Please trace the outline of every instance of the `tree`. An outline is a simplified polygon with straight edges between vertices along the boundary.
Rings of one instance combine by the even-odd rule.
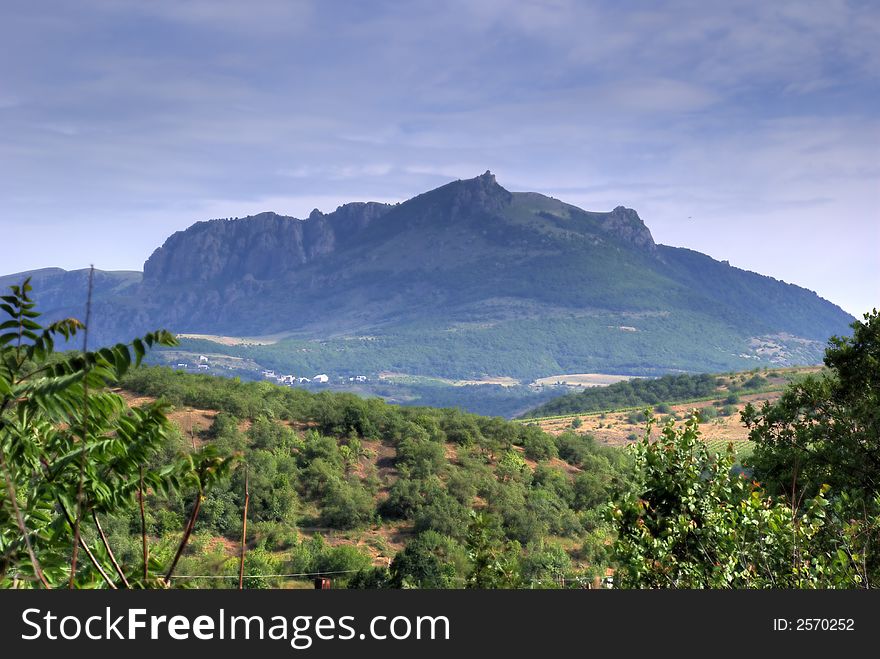
[[[553,439],[551,436],[538,429],[526,428],[524,433],[523,444],[524,452],[526,457],[535,461],[548,460],[558,456],[557,448]]]
[[[108,390],[107,385],[118,381],[132,365],[137,366],[150,346],[175,344],[174,338],[165,331],[153,332],[131,342],[92,352],[55,352],[55,339],[69,340],[87,327],[75,319],[60,320],[44,327],[38,323],[29,279],[1,298],[0,309],[8,318],[0,324],[0,490],[5,494],[0,502],[0,587],[76,587],[98,585],[113,588],[166,584],[191,534],[205,490],[229,469],[232,461],[209,449],[181,456],[172,463],[153,468],[144,466],[162,452],[171,429],[163,402],[130,409],[121,396]],[[123,565],[116,559],[100,520],[132,512],[139,506],[144,521],[144,492],[183,491],[191,487],[196,493],[178,549],[162,581],[149,571],[163,569],[149,562],[145,524],[141,525],[143,549],[141,564]]]
[[[420,534],[395,556],[390,568],[392,588],[423,588],[446,589],[461,586],[458,576],[459,569],[466,560],[461,549],[455,541],[436,532],[428,530]]]
[[[514,450],[508,450],[499,459],[496,471],[498,479],[503,483],[510,482],[518,482],[529,481],[531,477],[531,471],[522,455],[518,452]]]
[[[834,504],[833,511],[840,521],[842,532],[846,533],[854,544],[853,554],[859,557],[870,580],[875,583],[880,576],[880,557],[874,549],[880,541],[876,520],[880,514],[880,390],[880,314],[875,310],[852,324],[852,337],[831,337],[824,359],[828,371],[791,384],[775,404],[765,403],[759,411],[749,404],[741,415],[757,447],[749,463],[757,477],[772,491],[786,496],[794,507],[803,499],[810,497],[827,485]]]
[[[824,483],[831,485],[833,491],[866,494],[880,491],[880,313],[865,314],[864,322],[854,322],[852,337],[832,337],[824,361],[830,371],[791,384],[776,404],[764,404],[759,411],[749,404],[743,414],[743,419],[750,431],[750,438],[757,443],[751,463],[756,474],[772,488],[780,491],[813,493]]]
[[[756,482],[731,470],[735,460],[732,445],[725,454],[710,453],[700,437],[697,418],[693,415],[680,429],[668,422],[655,442],[649,437],[654,420],[649,420],[645,437],[634,446],[637,474],[636,489],[609,508],[609,517],[617,536],[611,551],[618,565],[615,584],[625,588],[786,588],[853,587],[867,584],[848,536],[828,527],[834,522],[828,515],[827,486],[798,509],[766,495]]]
[[[466,584],[468,588],[486,589],[517,588],[521,585],[521,578],[519,558],[521,547],[517,541],[507,541],[496,519],[484,513],[471,512],[466,544],[469,558],[472,565]]]

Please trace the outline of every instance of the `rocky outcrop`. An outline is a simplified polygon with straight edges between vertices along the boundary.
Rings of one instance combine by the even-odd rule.
[[[457,182],[449,185],[452,192],[450,203],[450,214],[453,219],[472,212],[476,209],[489,213],[501,213],[510,203],[512,199],[512,194],[497,183],[495,176],[488,169],[484,174],[475,178]]]
[[[638,248],[652,252],[656,252],[656,245],[650,232],[635,210],[621,206],[619,206],[609,213],[601,214],[600,226],[602,230],[623,242],[628,243]]]
[[[389,205],[373,203],[352,203],[340,207],[333,213],[326,215],[315,209],[306,220],[266,212],[242,219],[199,222],[184,231],[175,233],[151,255],[144,266],[144,282],[164,284],[218,282],[249,279],[266,280],[278,278],[335,251],[338,242],[346,242],[387,211]]]

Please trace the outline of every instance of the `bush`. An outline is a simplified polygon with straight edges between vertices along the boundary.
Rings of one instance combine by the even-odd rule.
[[[417,533],[431,530],[446,536],[460,539],[464,537],[467,529],[469,509],[464,506],[448,494],[443,493],[431,499],[426,505],[417,509],[414,516],[414,528]]]
[[[571,570],[571,559],[562,547],[555,545],[549,545],[542,548],[528,551],[520,561],[522,578],[534,587],[551,587],[555,585],[557,579],[563,576]]]
[[[430,488],[443,488],[433,479],[415,479],[408,477],[401,477],[393,484],[389,490],[387,499],[381,505],[381,513],[385,518],[400,519],[412,518],[420,507],[424,505],[430,496],[427,491]]]
[[[514,450],[507,450],[499,460],[496,471],[496,475],[501,482],[521,482],[530,480],[531,475],[531,471],[521,454]]]
[[[336,580],[347,580],[348,576],[341,573],[361,571],[371,567],[371,557],[356,546],[345,544],[325,549],[316,556],[313,565],[313,571],[325,574]]]
[[[706,423],[718,416],[718,411],[714,407],[708,406],[697,410],[697,416],[699,423]]]
[[[271,587],[271,577],[264,576],[278,573],[279,560],[265,549],[258,548],[250,550],[246,553],[244,563],[244,573],[246,576],[243,581],[243,587],[247,589],[266,589]]]
[[[298,541],[298,532],[296,527],[292,525],[269,521],[263,522],[256,522],[248,526],[248,535],[254,538],[258,545],[262,545],[269,551],[277,551],[290,549],[295,546]]]
[[[463,576],[466,572],[468,561],[465,551],[456,541],[433,531],[427,531],[420,534],[395,556],[390,569],[392,587],[399,588],[408,587],[441,589],[459,587],[463,586]]]
[[[769,383],[765,377],[756,374],[750,378],[743,384],[743,388],[748,389],[759,389],[767,385]]]
[[[371,522],[375,515],[374,503],[372,497],[359,482],[354,480],[348,481],[333,481],[322,503],[321,521],[328,526],[346,529],[361,527]]]
[[[470,508],[477,493],[477,486],[478,474],[461,468],[456,468],[448,478],[446,484],[447,492],[463,505]]]
[[[442,473],[447,464],[444,447],[440,444],[425,438],[406,438],[397,445],[397,463],[404,467],[415,477],[424,478],[434,474]]]
[[[575,466],[580,465],[587,455],[589,455],[595,445],[595,438],[591,435],[579,435],[571,432],[567,432],[559,435],[554,438],[555,443],[559,457],[571,464]]]
[[[640,412],[630,412],[627,416],[627,421],[632,425],[639,425],[645,422],[647,418],[644,412],[638,411]]]
[[[558,456],[557,449],[553,439],[549,434],[542,432],[531,432],[524,439],[523,446],[526,457],[530,459],[538,461],[551,459]]]
[[[387,567],[372,567],[361,570],[355,574],[348,580],[347,587],[349,589],[375,590],[391,587],[391,576]]]

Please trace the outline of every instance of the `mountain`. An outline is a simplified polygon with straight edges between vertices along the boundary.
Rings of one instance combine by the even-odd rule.
[[[268,212],[245,218],[199,222],[169,237],[146,261],[142,278],[137,273],[97,272],[92,327],[99,341],[122,340],[161,325],[179,333],[233,337],[273,337],[238,346],[189,339],[188,348],[248,357],[263,365],[293,371],[352,373],[389,371],[450,377],[507,376],[524,379],[565,372],[657,373],[675,371],[713,371],[767,364],[818,362],[829,335],[846,333],[852,318],[838,307],[803,288],[730,266],[694,251],[657,244],[636,211],[620,206],[609,212],[589,212],[544,195],[508,191],[488,172],[475,178],[455,181],[399,204],[351,203],[325,215],[316,209],[304,220]],[[87,273],[51,269],[33,272],[37,301],[52,315],[82,315]],[[22,274],[0,278],[0,286],[22,279]]]

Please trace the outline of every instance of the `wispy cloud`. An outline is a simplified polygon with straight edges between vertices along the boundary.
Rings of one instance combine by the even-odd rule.
[[[243,215],[270,209],[297,216],[352,200],[401,200],[445,181],[493,170],[510,189],[539,190],[593,209],[634,206],[662,241],[691,246],[782,278],[811,285],[856,312],[880,300],[875,221],[880,139],[880,12],[874,3],[841,0],[717,3],[675,0],[661,4],[552,0],[454,0],[444,3],[190,0],[180,1],[93,0],[39,3],[5,2],[0,40],[0,194],[4,200],[3,230],[23,237],[30,226],[44,227],[41,254],[16,253],[2,267],[9,272],[38,265],[138,267],[165,235],[200,219]],[[809,261],[822,250],[825,271]]]

